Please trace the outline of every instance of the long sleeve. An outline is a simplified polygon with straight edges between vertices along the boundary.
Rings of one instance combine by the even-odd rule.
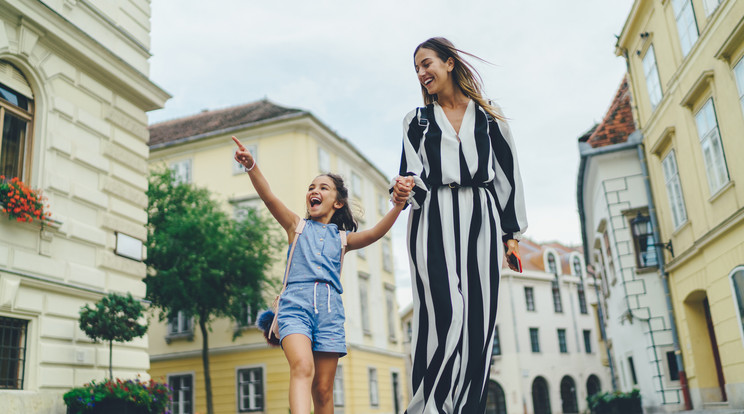
[[[424,180],[426,174],[422,158],[423,149],[421,146],[427,125],[421,125],[418,115],[419,109],[416,109],[407,114],[403,122],[403,146],[399,172],[399,176],[413,176],[415,185],[409,197],[409,203],[416,209],[420,208],[427,196],[429,189]],[[395,181],[391,183],[390,192]]]
[[[523,186],[517,157],[515,144],[508,124],[501,120],[496,120],[490,124],[489,135],[491,139],[494,156],[496,175],[494,182],[499,205],[500,220],[504,241],[511,239],[520,240],[522,234],[527,228],[527,220]],[[501,114],[500,108],[496,107],[497,113]],[[499,128],[491,128],[496,124]]]

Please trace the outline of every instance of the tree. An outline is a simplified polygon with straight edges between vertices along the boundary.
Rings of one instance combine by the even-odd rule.
[[[143,316],[144,309],[140,302],[134,299],[129,292],[126,297],[115,293],[111,293],[100,300],[93,309],[88,304],[80,309],[80,315],[79,326],[87,336],[96,341],[100,339],[109,341],[109,377],[113,380],[112,369],[112,341],[127,342],[144,335],[147,331],[148,324],[141,325],[139,321]]]
[[[193,317],[202,335],[202,358],[204,369],[208,414],[213,414],[208,349],[208,332],[212,319],[224,317],[236,320],[247,301],[255,309],[264,306],[260,289],[267,280],[267,274],[274,258],[279,239],[270,221],[254,211],[248,210],[244,219],[237,221],[230,218],[210,196],[209,191],[185,183],[177,184],[171,170],[151,173],[148,194],[149,201],[148,256],[146,262],[150,271],[146,277],[147,297],[160,311],[160,319],[175,316],[180,310]]]

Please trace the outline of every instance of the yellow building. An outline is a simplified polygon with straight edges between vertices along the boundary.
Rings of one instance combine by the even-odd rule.
[[[636,0],[618,40],[616,53],[626,58],[630,77],[636,123],[643,136],[643,143],[658,221],[662,244],[670,241],[673,253],[666,251],[666,266],[684,366],[693,408],[721,407],[744,408],[744,154],[744,2],[735,0]]]
[[[181,179],[209,189],[224,201],[225,207],[239,217],[243,208],[263,207],[241,166],[232,160],[235,146],[230,137],[234,135],[251,150],[277,196],[298,214],[304,215],[306,186],[320,173],[330,171],[339,173],[345,178],[353,202],[364,212],[359,224],[361,228],[373,225],[389,210],[388,179],[348,142],[337,135],[309,112],[281,107],[265,100],[245,105],[202,113],[150,126],[151,166],[166,165],[175,170]],[[334,393],[334,401],[337,413],[402,413],[405,406],[404,375],[405,365],[400,328],[398,324],[391,239],[389,234],[375,244],[346,255],[342,277],[346,315],[347,356],[339,360]],[[252,325],[256,309],[238,326],[227,320],[215,320],[209,342],[215,413],[253,412],[288,413],[289,367],[281,350],[267,347],[260,331]],[[185,314],[167,323],[153,324],[150,330],[151,377],[166,378],[178,390],[173,397],[184,413],[204,412],[206,407],[200,335]],[[281,280],[285,263],[278,263],[271,277]],[[235,329],[243,329],[243,335],[233,341]]]

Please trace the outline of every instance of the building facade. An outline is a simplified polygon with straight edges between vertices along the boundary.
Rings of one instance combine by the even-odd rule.
[[[744,131],[744,2],[732,0],[666,0],[662,1],[635,1],[619,37],[616,52],[627,60],[636,127],[642,134],[643,146],[655,204],[658,210],[658,242],[670,245],[672,249],[663,253],[679,335],[681,358],[688,382],[691,405],[695,408],[719,407],[744,408],[744,207],[744,188],[736,183],[744,180],[744,142],[741,138]]]
[[[499,289],[499,302],[492,356],[486,414],[529,413],[534,414],[587,412],[587,395],[612,388],[599,328],[594,282],[588,279],[581,250],[566,247],[558,243],[538,244],[524,238],[519,244],[524,273],[518,273],[503,267]],[[409,347],[413,310],[410,306],[401,312],[402,331],[406,333],[405,347]],[[410,355],[406,367],[410,370]]]
[[[363,213],[359,216],[361,229],[375,224],[390,208],[388,190],[389,180],[350,144],[308,112],[284,107],[263,100],[245,105],[207,112],[150,126],[151,166],[168,166],[183,180],[211,190],[238,219],[245,208],[264,208],[242,167],[233,160],[235,146],[230,137],[234,134],[252,152],[276,195],[293,211],[304,217],[306,187],[319,174],[331,171],[342,175],[350,191],[352,210]],[[402,413],[407,401],[404,389],[404,359],[401,334],[398,322],[391,238],[390,233],[371,246],[348,254],[345,259],[342,277],[348,355],[340,359],[334,389],[335,411],[341,413]],[[255,308],[239,326],[227,320],[215,320],[210,338],[210,357],[215,413],[244,412],[286,413],[289,407],[288,396],[289,367],[281,350],[268,347],[260,331],[253,326]],[[184,314],[166,324],[155,324],[150,331],[151,377],[167,379],[177,390],[176,399],[186,413],[203,412],[206,406],[199,334]],[[272,271],[272,278],[281,280],[284,269],[283,259]],[[233,334],[236,329],[242,330],[242,336],[233,341]],[[266,292],[267,299],[277,292]]]
[[[8,220],[5,213],[0,213],[0,408],[7,413],[65,413],[61,393],[90,381],[106,378],[108,370],[108,346],[92,343],[77,326],[80,307],[99,301],[104,294],[131,292],[137,299],[145,296],[143,246],[145,240],[148,137],[146,112],[163,106],[169,95],[149,81],[149,0],[134,0],[127,2],[1,0],[0,7],[0,173],[6,180],[17,177],[29,186],[42,191],[52,219],[43,226],[36,222],[24,223]],[[113,346],[113,375],[122,378],[146,377],[149,366],[147,338]]]
[[[629,392],[636,388],[641,391],[642,403],[647,412],[676,411],[684,407],[675,349],[675,334],[665,292],[665,282],[659,246],[654,246],[653,235],[648,230],[655,209],[649,199],[649,186],[643,170],[640,132],[636,132],[631,110],[629,84],[624,78],[603,121],[579,138],[580,165],[577,183],[578,208],[581,221],[585,260],[592,266],[593,277],[599,281],[603,314],[602,323],[605,329],[615,390]],[[644,228],[641,233],[633,228]]]

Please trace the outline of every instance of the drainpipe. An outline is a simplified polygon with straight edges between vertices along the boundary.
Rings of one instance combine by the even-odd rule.
[[[662,283],[665,295],[668,316],[672,333],[674,351],[680,379],[685,407],[685,410],[692,410],[691,398],[679,342],[677,328],[673,306],[670,293],[668,274],[665,269],[665,258],[663,249],[660,240],[660,233],[656,216],[655,204],[652,195],[645,155],[643,144],[639,142],[637,149],[645,188],[648,200],[648,210],[654,238],[656,245],[656,253],[658,260],[658,269],[662,279]]]

